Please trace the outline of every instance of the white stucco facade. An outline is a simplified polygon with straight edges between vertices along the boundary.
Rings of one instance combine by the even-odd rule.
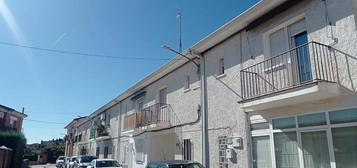
[[[355,108],[357,100],[356,92],[357,82],[357,28],[356,24],[357,4],[356,0],[306,0],[296,3],[285,4],[284,9],[272,10],[286,1],[268,1],[264,0],[191,48],[203,56],[194,60],[198,62],[205,61],[205,79],[207,83],[209,162],[211,168],[228,167],[236,168],[241,167],[253,167],[251,136],[269,135],[273,138],[273,133],[260,134],[250,130],[251,124],[262,123],[267,123],[271,125],[273,119],[309,114]],[[126,167],[133,168],[144,168],[147,162],[161,160],[183,159],[184,140],[190,140],[190,146],[191,160],[202,162],[202,146],[200,111],[200,97],[201,91],[199,74],[197,74],[197,68],[193,63],[174,61],[168,63],[89,116],[87,120],[78,125],[77,134],[82,134],[82,140],[75,145],[75,155],[80,154],[80,145],[86,146],[87,154],[116,159]],[[339,74],[337,81],[327,83],[324,81],[267,95],[250,100],[243,99],[241,70],[265,60],[269,58],[269,38],[271,34],[281,29],[288,30],[290,25],[304,19],[304,29],[307,33],[308,41],[314,41],[333,47],[335,52],[337,63],[335,73]],[[137,126],[133,128],[125,128],[128,117],[147,108],[153,107],[161,101],[160,91],[166,87],[166,97],[165,102],[170,108],[170,125],[162,125],[158,124],[147,126]],[[235,137],[242,138],[242,147],[233,148],[233,157],[220,160],[220,142],[221,137]],[[91,138],[90,133],[94,123],[104,112],[107,116],[105,120],[110,123],[105,127],[109,135]],[[233,29],[240,26],[245,18],[253,18],[253,14],[257,17],[233,33]],[[220,62],[223,58],[224,65],[224,73],[220,75]],[[259,17],[266,17],[255,24],[249,24]],[[276,160],[273,156],[271,167],[276,167]],[[274,11],[272,15],[261,16],[269,11]],[[189,77],[189,89],[184,87]],[[331,162],[331,168],[337,165]],[[139,97],[134,96],[142,91]],[[224,36],[230,36],[217,41]],[[332,131],[330,127],[324,129]],[[294,48],[290,46],[286,49]]]

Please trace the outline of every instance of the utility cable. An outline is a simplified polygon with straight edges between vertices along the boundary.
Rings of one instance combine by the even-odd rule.
[[[48,124],[62,124],[60,125],[65,124],[67,123],[61,123],[55,122],[45,121],[35,120],[29,119],[25,119],[23,120],[34,122]]]
[[[172,59],[166,58],[157,58],[139,57],[121,57],[109,55],[96,54],[77,52],[73,51],[69,51],[53,49],[39,47],[24,45],[13,43],[6,42],[0,41],[0,45],[4,45],[8,46],[24,48],[35,50],[50,52],[64,54],[72,55],[76,55],[88,57],[95,57],[111,59],[115,59],[132,60],[138,60],[157,61],[165,61],[170,60]]]

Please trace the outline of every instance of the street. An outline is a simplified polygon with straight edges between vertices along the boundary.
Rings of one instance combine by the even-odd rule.
[[[56,168],[55,164],[48,164],[44,165],[33,165],[29,167],[31,168]]]

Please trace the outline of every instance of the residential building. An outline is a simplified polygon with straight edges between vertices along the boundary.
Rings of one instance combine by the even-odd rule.
[[[0,129],[1,131],[8,130],[6,131],[12,130],[17,132],[21,132],[22,128],[23,119],[27,117],[27,115],[23,112],[19,112],[9,107],[2,105],[0,105]]]
[[[202,161],[202,119],[201,95],[207,100],[208,148],[205,154],[209,158],[208,167],[216,168],[237,167],[273,168],[286,167],[328,167],[335,168],[352,167],[357,165],[356,153],[357,121],[356,91],[357,79],[357,15],[357,0],[263,0],[258,3],[191,47],[183,53],[200,64],[200,72],[191,61],[183,59],[175,59],[169,62],[90,115],[87,120],[80,123],[87,126],[84,132],[99,130],[107,130],[104,136],[90,136],[86,142],[89,153],[103,158],[110,157],[117,159],[126,167],[144,168],[148,161],[179,159]],[[105,121],[109,122],[110,126],[102,126]],[[110,117],[101,117],[109,114]]]
[[[80,117],[73,119],[70,123],[65,126],[65,129],[67,129],[67,135],[65,137],[65,156],[72,156],[74,155],[73,150],[74,152],[74,144],[77,140],[78,138],[78,136],[76,136],[77,131],[77,127],[80,122],[85,120],[87,118],[85,117]]]

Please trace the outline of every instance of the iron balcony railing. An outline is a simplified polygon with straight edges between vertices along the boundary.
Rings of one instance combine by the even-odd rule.
[[[159,103],[152,105],[141,110],[137,112],[127,116],[124,119],[124,129],[137,128],[147,126],[154,124],[163,123],[167,123],[172,125],[176,121],[176,117],[170,105],[168,104],[162,103]]]
[[[283,53],[248,67],[240,71],[242,97],[243,101],[252,99],[278,92],[297,87],[311,83],[320,81],[335,82],[339,81],[338,67],[335,52],[331,47],[317,42],[310,42],[291,49]]]

